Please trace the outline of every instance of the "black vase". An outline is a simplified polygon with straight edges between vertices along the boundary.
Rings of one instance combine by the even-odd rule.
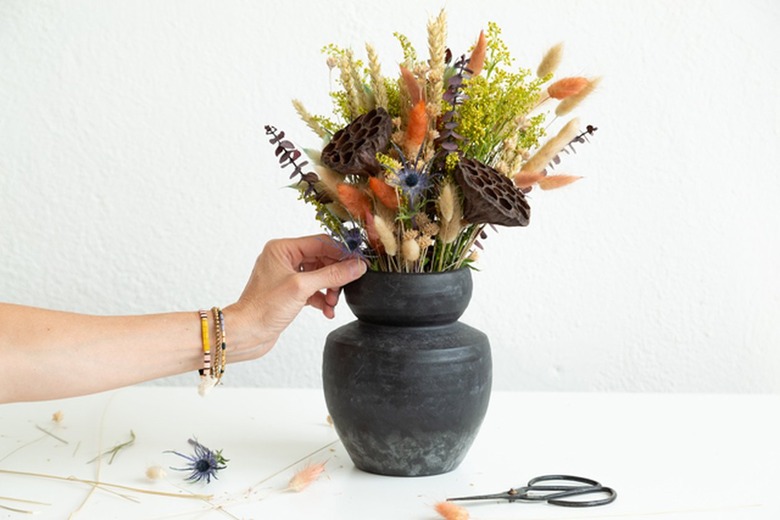
[[[358,319],[331,332],[326,340],[323,362],[323,384],[327,406],[337,432],[355,466],[362,470],[383,475],[412,476],[434,475],[449,472],[461,463],[476,436],[487,409],[491,392],[492,368],[489,340],[483,332],[457,321],[468,305],[472,291],[471,273],[468,268],[450,272],[418,274],[368,272],[360,279],[344,287],[346,301]]]

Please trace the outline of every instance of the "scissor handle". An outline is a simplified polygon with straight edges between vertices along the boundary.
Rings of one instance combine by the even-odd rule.
[[[548,496],[547,503],[554,505],[568,507],[593,507],[606,505],[612,502],[616,499],[617,495],[616,491],[610,487],[600,486],[588,486],[578,490],[573,490],[570,492]],[[587,500],[565,500],[569,497],[587,495],[596,493],[603,493],[607,496],[601,499]]]
[[[593,486],[601,486],[600,482],[588,478],[569,475],[552,474],[550,475],[544,475],[533,478],[528,481],[528,486],[533,486],[537,483],[541,482],[554,481],[576,482]]]
[[[518,489],[518,500],[524,500],[545,501],[550,504],[567,507],[594,507],[608,504],[616,500],[617,494],[612,488],[603,486],[597,481],[583,477],[568,475],[544,475],[530,480],[527,487]],[[572,497],[595,494],[607,494],[605,498],[590,500],[567,500]],[[540,482],[574,482],[586,485],[569,485],[565,484],[549,485],[536,485]],[[545,494],[536,495],[532,492],[554,492]]]

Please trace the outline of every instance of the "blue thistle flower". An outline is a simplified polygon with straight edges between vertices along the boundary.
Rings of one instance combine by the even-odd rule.
[[[390,184],[397,187],[407,196],[411,207],[415,207],[417,203],[417,199],[431,187],[431,179],[429,173],[429,164],[426,163],[422,168],[418,169],[408,161],[400,149],[396,146],[401,162],[402,167],[398,170],[385,166],[392,173],[387,178]],[[418,154],[417,161],[419,164],[420,154]]]
[[[338,230],[330,230],[331,236],[342,253],[341,260],[352,258],[358,258],[367,261],[366,250],[366,240],[363,229],[359,226],[353,224],[352,226],[342,224]]]
[[[217,472],[226,468],[226,463],[229,461],[223,457],[222,450],[214,451],[204,446],[194,439],[188,439],[188,443],[194,447],[194,455],[187,455],[171,450],[166,453],[173,453],[189,461],[186,467],[180,468],[171,467],[171,469],[179,471],[189,471],[192,473],[185,480],[192,482],[199,482],[205,479],[208,484],[212,478],[217,479]]]
[[[360,253],[363,242],[362,230],[358,227],[354,227],[352,228],[343,228],[341,233],[340,240],[350,254]]]

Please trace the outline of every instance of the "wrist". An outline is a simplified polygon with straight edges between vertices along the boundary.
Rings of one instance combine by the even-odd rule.
[[[237,361],[243,361],[257,358],[268,352],[276,339],[268,335],[266,328],[262,326],[262,321],[258,312],[252,312],[239,303],[234,303],[224,308],[223,312],[226,330],[230,331],[227,346],[228,355]]]

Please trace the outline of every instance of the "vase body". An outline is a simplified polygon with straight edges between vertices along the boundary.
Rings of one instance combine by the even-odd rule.
[[[370,272],[344,288],[346,300],[358,319],[331,332],[326,341],[323,360],[323,385],[327,406],[337,432],[354,464],[361,470],[384,475],[417,476],[441,474],[455,469],[464,458],[478,431],[487,409],[491,392],[492,368],[489,341],[484,333],[457,320],[470,301],[472,286],[470,269],[451,272],[416,274]]]

